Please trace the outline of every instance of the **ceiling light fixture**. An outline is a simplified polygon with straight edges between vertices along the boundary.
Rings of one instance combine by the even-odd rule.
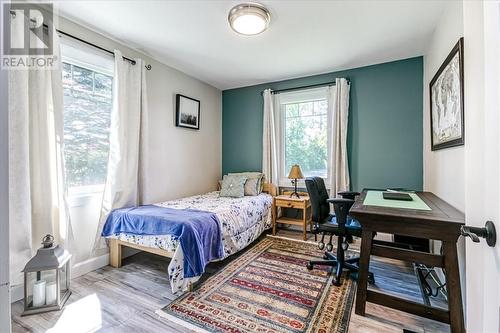
[[[259,34],[266,30],[270,21],[270,13],[264,6],[256,3],[244,3],[236,6],[231,9],[228,16],[228,20],[230,25],[233,30],[240,34],[247,35],[254,35]]]

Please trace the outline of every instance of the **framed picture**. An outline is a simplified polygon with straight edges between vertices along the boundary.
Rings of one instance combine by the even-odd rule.
[[[454,47],[429,84],[430,93],[431,139],[431,150],[436,150],[455,146],[464,145],[464,98],[463,49],[463,38],[461,38]]]
[[[181,127],[190,128],[199,130],[200,124],[200,101],[180,94],[176,94],[176,126]]]

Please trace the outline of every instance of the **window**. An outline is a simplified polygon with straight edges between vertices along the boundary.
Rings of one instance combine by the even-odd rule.
[[[279,102],[279,107],[280,139],[280,168],[281,172],[280,181],[281,185],[290,186],[290,181],[287,177],[289,171],[294,164],[299,164],[305,177],[312,176],[319,176],[327,180],[329,179],[329,150],[328,148],[330,115],[328,110],[327,93],[326,87],[320,89],[312,89],[279,94],[277,98]]]
[[[63,45],[63,88],[64,126],[64,150],[66,178],[70,196],[76,196],[99,192],[103,192],[103,187],[106,179],[109,149],[109,134],[112,105],[112,91],[113,75],[110,66],[109,59],[105,58],[101,59],[95,53],[91,54],[73,46]]]

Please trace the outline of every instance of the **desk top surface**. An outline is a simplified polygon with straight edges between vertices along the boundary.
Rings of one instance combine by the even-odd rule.
[[[446,222],[450,223],[465,224],[465,218],[464,214],[432,193],[430,192],[417,192],[415,193],[431,210],[414,209],[389,207],[372,205],[365,205],[364,201],[369,190],[364,190],[357,199],[355,203],[350,210],[350,215],[356,218],[361,219],[368,216],[375,216],[382,217],[389,219],[422,220]]]

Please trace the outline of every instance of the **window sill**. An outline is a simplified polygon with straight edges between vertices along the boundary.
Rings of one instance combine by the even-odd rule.
[[[293,180],[286,178],[279,180],[279,187],[282,188],[294,188],[294,184],[293,186],[292,181]],[[305,179],[299,179],[297,182],[297,188],[300,189],[306,189]],[[330,188],[330,183],[329,179],[322,178],[324,179],[326,189],[329,190]]]
[[[68,204],[69,208],[81,207],[89,205],[91,202],[97,200],[103,196],[104,190],[104,185],[94,185],[90,186],[85,186],[73,187],[69,189],[68,194]]]

